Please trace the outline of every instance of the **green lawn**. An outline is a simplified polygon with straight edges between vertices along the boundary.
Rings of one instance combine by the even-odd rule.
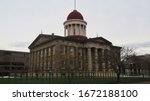
[[[85,78],[81,77],[80,78],[78,77],[79,78],[75,77],[77,78],[0,78],[0,84],[50,84],[48,83],[53,84],[115,84],[117,83],[117,79],[115,78],[103,78],[105,77],[101,78],[100,77],[98,78],[93,78],[85,77],[87,78],[83,77]],[[120,83],[122,84],[135,83],[139,83],[139,82],[141,83],[146,81],[150,81],[150,78],[134,77],[123,77],[120,79]]]

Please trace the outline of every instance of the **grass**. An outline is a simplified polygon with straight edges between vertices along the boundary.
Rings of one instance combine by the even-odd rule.
[[[64,78],[58,77],[60,78],[0,78],[0,84],[117,84],[117,79],[114,77],[110,78],[104,77],[106,78],[102,77],[96,77],[98,78],[94,77],[95,78],[86,77],[82,78],[84,77],[78,77]],[[119,84],[120,83],[122,84],[135,83],[135,84],[141,82],[150,81],[150,78],[134,77],[122,77],[121,76]]]

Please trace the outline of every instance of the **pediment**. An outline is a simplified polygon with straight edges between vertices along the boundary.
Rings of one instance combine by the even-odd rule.
[[[32,43],[29,47],[29,48],[32,47],[36,46],[40,44],[49,40],[49,38],[44,36],[45,35],[41,35],[41,33]]]
[[[101,42],[105,43],[105,41],[101,39],[96,39],[93,41]]]
[[[97,42],[105,43],[112,44],[111,42],[102,37],[99,37],[95,38],[91,38],[90,40]]]
[[[42,36],[33,44],[36,45],[40,44],[49,40],[47,37]]]
[[[44,34],[40,34],[31,44],[28,48],[29,48],[29,49],[38,45],[45,42],[59,38],[63,38],[63,37],[52,34],[53,35]]]

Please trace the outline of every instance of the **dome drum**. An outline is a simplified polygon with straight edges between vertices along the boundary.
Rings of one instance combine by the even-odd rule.
[[[85,25],[86,27],[87,23],[87,22],[82,20],[78,20],[72,19],[74,20],[68,20],[64,22],[64,26],[72,24],[78,24]]]

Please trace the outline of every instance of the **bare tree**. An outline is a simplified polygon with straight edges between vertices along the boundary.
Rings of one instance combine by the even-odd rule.
[[[135,55],[136,55],[133,48],[125,47],[114,47],[111,49],[110,58],[111,64],[111,68],[116,72],[117,76],[117,82],[120,82],[120,76],[123,69],[125,61],[127,63],[128,62],[127,59]]]
[[[120,53],[121,58],[121,62],[125,62],[128,63],[131,62],[127,60],[130,58],[134,58],[136,56],[135,49],[135,48],[126,47],[122,47],[120,52],[121,54]]]

